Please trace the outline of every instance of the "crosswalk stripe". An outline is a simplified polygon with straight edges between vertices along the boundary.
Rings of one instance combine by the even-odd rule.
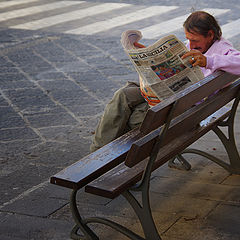
[[[186,14],[179,17],[174,18],[170,20],[166,21],[144,28],[140,30],[142,32],[143,36],[143,38],[148,39],[158,38],[159,36],[164,35],[177,30],[181,29],[184,22],[189,15],[190,14]],[[210,12],[209,13],[215,15],[213,16],[217,16],[225,13],[231,10],[229,9],[221,9],[207,8],[202,11]]]
[[[240,19],[238,19],[236,20],[226,24],[221,27],[223,35],[224,38],[228,39],[233,37],[239,34],[240,34],[240,31],[238,31],[240,24]]]
[[[122,3],[104,3],[83,9],[75,10],[71,12],[56,15],[12,26],[10,27],[12,28],[36,30],[53,26],[59,24],[64,23],[107,12],[125,7],[134,6],[134,5]],[[155,6],[139,10],[110,19],[109,19],[66,31],[65,33],[89,35],[112,29],[112,28],[139,21],[149,17],[155,16],[179,8],[176,6]],[[0,13],[0,21],[5,21],[11,19],[35,14],[50,10],[53,10],[87,2],[85,1],[60,1],[58,2],[44,4],[37,6],[28,7],[11,11]],[[180,16],[139,30],[142,32],[145,39],[149,39],[158,38],[163,35],[176,31],[182,28],[183,23],[189,14]],[[236,20],[221,26],[224,37],[228,39],[240,34],[237,30],[240,24],[240,19]],[[10,1],[4,1],[0,2],[0,9],[8,7],[17,6],[28,3],[39,2],[39,0],[12,0]],[[227,9],[205,8],[204,10],[216,16],[223,14],[231,10]]]
[[[116,27],[131,23],[137,21],[142,20],[146,18],[165,13],[171,10],[178,8],[177,6],[153,6],[155,7],[150,7],[146,8],[126,14],[113,18],[102,21],[101,21],[78,28],[67,31],[64,33],[78,34],[82,34],[89,35],[104,31],[109,30]]]
[[[35,2],[39,0],[17,0],[15,1],[6,1],[0,2],[0,9],[9,7],[18,5],[22,4]]]
[[[83,2],[81,1],[62,1],[58,2],[46,4],[21,9],[0,13],[0,21],[5,21],[14,18],[23,17],[29,15],[35,14],[51,10],[53,10],[69,6],[75,5]]]
[[[91,15],[92,16],[98,14],[104,13],[109,11],[119,9],[123,7],[130,6],[132,6],[129,4],[105,3],[97,5],[87,8],[74,11],[49,17],[44,18],[39,20],[29,22],[22,24],[11,26],[11,28],[35,30],[52,26],[58,24],[73,20],[78,20],[87,17]]]

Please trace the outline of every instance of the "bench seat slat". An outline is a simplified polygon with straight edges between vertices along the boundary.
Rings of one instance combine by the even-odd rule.
[[[131,168],[127,167],[124,163],[122,163],[103,175],[92,182],[85,187],[85,191],[93,194],[112,199],[120,195],[123,191],[136,183],[140,180],[147,162],[147,158],[142,161],[136,165]],[[204,125],[190,131],[186,132],[173,140],[168,144],[161,148],[158,154],[158,157],[154,165],[154,170],[165,163],[177,154],[182,151],[202,136],[212,129],[213,125],[216,125],[219,120],[225,119],[228,114],[230,110],[228,107],[224,107],[205,120],[204,121]]]
[[[112,142],[106,145],[100,149],[90,154],[73,164],[64,169],[50,178],[50,183],[73,189],[77,189],[81,188],[87,184],[112,168],[125,160],[127,152],[128,152],[133,142],[134,142],[142,136],[138,129],[134,129]]]

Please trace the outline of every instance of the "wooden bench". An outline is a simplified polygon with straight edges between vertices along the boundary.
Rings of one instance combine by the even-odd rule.
[[[72,239],[99,239],[99,237],[92,231],[88,225],[90,223],[98,223],[107,225],[117,230],[131,239],[136,240],[161,240],[152,216],[149,200],[149,188],[152,171],[169,162],[171,166],[178,167],[179,163],[187,164],[182,155],[189,152],[202,155],[217,163],[231,173],[240,174],[240,157],[235,143],[233,125],[235,115],[239,101],[240,95],[240,81],[239,77],[228,73],[216,72],[165,101],[149,109],[145,118],[140,128],[131,131],[93,153],[87,156],[53,176],[51,177],[50,182],[57,185],[68,188],[73,189],[70,200],[70,204],[73,217],[76,223],[72,230],[71,235]],[[80,216],[81,209],[76,205],[76,197],[78,190],[84,187],[86,192],[108,198],[113,199],[117,197],[121,194],[128,201],[138,217],[144,232],[144,237],[143,237],[123,226],[104,218],[97,217],[89,218],[84,218]],[[210,130],[214,131],[221,141],[227,152],[229,158],[229,162],[225,162],[205,152],[194,149],[187,148]],[[133,194],[137,191],[142,194],[142,201],[139,203]],[[224,126],[228,129],[227,137],[218,126]],[[223,88],[226,84],[233,82],[230,86]],[[180,162],[174,161],[176,155]],[[229,103],[233,100],[234,103],[229,107]]]

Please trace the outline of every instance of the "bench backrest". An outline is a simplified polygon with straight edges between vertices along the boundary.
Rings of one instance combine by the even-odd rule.
[[[160,132],[161,128],[166,122],[168,116],[173,104],[177,104],[174,110],[170,127],[163,142],[163,145],[169,143],[169,141],[194,128],[200,122],[235,98],[240,89],[240,80],[239,80],[215,94],[210,98],[196,105],[199,102],[222,88],[227,84],[233,82],[240,77],[228,73],[216,72],[208,77],[173,96],[167,100],[151,108],[148,112],[139,130],[143,133],[143,137],[134,142],[131,147],[125,160],[125,164],[129,167],[132,167],[150,155],[151,152],[156,139]]]

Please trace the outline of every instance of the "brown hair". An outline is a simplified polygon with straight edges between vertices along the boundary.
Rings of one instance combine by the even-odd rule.
[[[202,11],[195,11],[187,18],[183,25],[184,28],[189,32],[196,32],[204,36],[205,37],[207,37],[209,30],[212,30],[214,33],[214,41],[216,40],[220,40],[222,33],[221,29],[217,21],[213,16],[206,12]]]

